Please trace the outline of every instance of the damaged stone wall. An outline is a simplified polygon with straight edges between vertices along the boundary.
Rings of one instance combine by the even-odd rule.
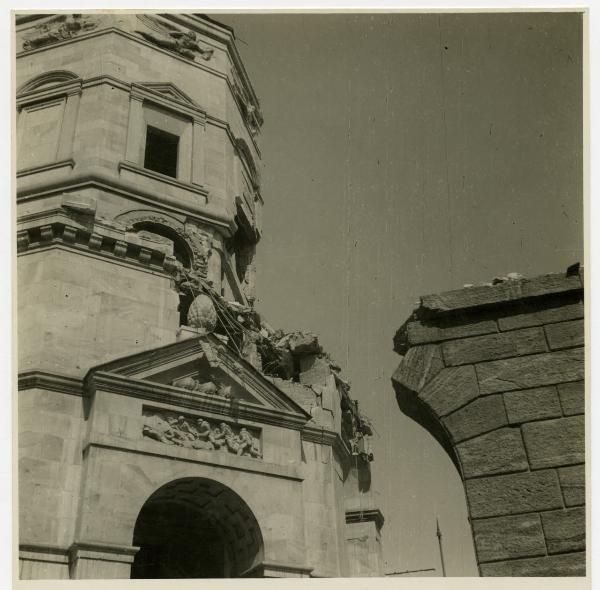
[[[427,429],[441,443],[457,467],[463,480],[479,569],[481,576],[585,576],[585,394],[583,272],[576,264],[564,274],[545,275],[528,280],[514,274],[490,284],[422,297],[418,308],[397,333],[394,342],[396,351],[404,357],[392,379],[400,409]]]
[[[188,313],[188,327],[215,333],[224,343],[271,380],[279,388],[313,416],[314,425],[339,433],[354,455],[367,463],[374,460],[370,442],[373,432],[369,418],[359,411],[357,401],[350,397],[350,383],[342,377],[340,367],[321,346],[315,334],[298,331],[286,333],[282,330],[274,330],[252,306],[246,306],[234,301],[228,301],[203,280],[196,281],[196,291],[192,290],[195,297]]]

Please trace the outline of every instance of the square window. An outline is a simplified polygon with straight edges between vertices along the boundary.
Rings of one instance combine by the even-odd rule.
[[[179,141],[179,136],[148,125],[147,127],[144,163],[144,168],[175,178],[177,177],[177,168]]]

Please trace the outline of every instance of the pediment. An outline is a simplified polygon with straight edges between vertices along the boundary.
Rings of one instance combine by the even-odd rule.
[[[157,93],[169,99],[175,100],[179,102],[184,103],[194,108],[198,108],[198,105],[184,92],[175,85],[169,82],[145,82],[138,85],[151,92]]]
[[[91,369],[85,379],[86,389],[92,389],[109,387],[126,394],[156,399],[181,405],[211,407],[222,413],[249,413],[266,422],[278,422],[280,417],[283,422],[294,423],[299,427],[312,418],[305,410],[250,364],[235,353],[213,335],[189,339],[112,361]]]

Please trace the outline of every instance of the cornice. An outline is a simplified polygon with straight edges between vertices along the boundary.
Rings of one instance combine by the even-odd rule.
[[[70,169],[74,168],[75,164],[74,160],[71,158],[63,160],[19,169],[16,173],[17,178],[48,171],[66,167],[69,167]]]
[[[204,198],[205,204],[208,200],[208,191],[202,186],[190,183],[180,181],[174,178],[168,176],[148,169],[128,161],[120,161],[118,164],[119,173],[123,169],[164,183],[186,191],[192,192],[201,196]]]
[[[346,523],[349,524],[364,522],[375,522],[377,529],[381,529],[385,520],[383,515],[380,509],[374,508],[375,509],[359,510],[350,510],[345,512]]]
[[[308,578],[315,569],[309,566],[304,566],[279,562],[269,562],[265,561],[253,566],[241,574],[240,577],[247,578],[251,578],[253,574],[257,574],[261,577],[290,577],[285,574],[291,574],[295,577],[299,577]]]
[[[230,416],[234,413],[241,418],[262,423],[280,426],[295,430],[299,430],[305,425],[306,417],[284,410],[251,404],[242,400],[228,400],[195,392],[190,392],[177,387],[141,380],[126,376],[101,371],[90,374],[86,379],[86,395],[91,395],[98,391],[105,391],[138,398],[145,400],[163,403],[224,416]]]
[[[334,446],[339,435],[334,431],[327,430],[316,426],[305,425],[301,433],[302,440],[309,442],[331,446]]]
[[[130,265],[139,266],[157,271],[163,272],[169,277],[176,269],[176,261],[174,256],[167,256],[162,252],[138,241],[129,240],[127,232],[123,232],[122,238],[107,235],[99,231],[97,227],[88,228],[76,223],[69,219],[61,219],[57,213],[53,213],[49,219],[38,219],[37,224],[17,231],[17,254],[21,255],[60,245],[67,248],[92,254],[97,257],[107,259],[117,259]]]
[[[219,227],[227,237],[234,232],[235,224],[233,217],[210,210],[206,207],[187,205],[182,205],[181,200],[171,197],[164,192],[157,192],[141,187],[137,184],[125,181],[101,168],[92,168],[80,172],[70,171],[59,178],[30,185],[26,189],[17,189],[17,203],[40,199],[55,194],[78,189],[95,188],[102,190],[106,190],[152,207],[156,207],[157,203],[166,210],[177,214],[189,216],[190,220]]]
[[[36,388],[74,395],[83,396],[83,380],[63,375],[40,371],[26,371],[18,374],[18,390],[22,391]]]

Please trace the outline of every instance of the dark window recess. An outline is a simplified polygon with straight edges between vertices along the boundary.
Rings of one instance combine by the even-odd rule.
[[[145,168],[175,178],[177,175],[177,165],[179,138],[178,136],[150,126],[147,127],[144,165]]]

